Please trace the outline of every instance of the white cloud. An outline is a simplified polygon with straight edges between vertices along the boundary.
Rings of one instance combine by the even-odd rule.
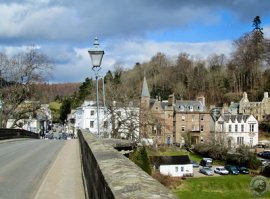
[[[229,55],[233,47],[229,40],[232,35],[238,37],[246,23],[251,25],[252,18],[258,13],[269,17],[270,0],[261,0],[259,4],[256,0],[239,0],[235,1],[227,0],[219,1],[207,0],[203,1],[199,0],[186,1],[172,0],[168,1],[160,0],[138,0],[134,1],[116,0],[112,1],[100,0],[38,0],[2,0],[0,4],[0,50],[12,54],[30,44],[40,45],[42,51],[54,60],[56,64],[53,81],[64,82],[71,82],[82,81],[88,76],[93,76],[90,60],[87,50],[86,45],[90,46],[91,39],[98,35],[102,39],[101,44],[105,51],[101,74],[113,69],[114,65],[119,64],[126,68],[132,68],[136,62],[148,62],[159,51],[174,59],[180,52],[186,52],[193,56],[205,58],[212,53]],[[210,41],[214,37],[224,41],[218,41],[194,43],[183,41]],[[270,25],[264,28],[265,36],[270,37]],[[224,28],[227,19],[225,15],[230,15],[230,27]],[[223,37],[223,30],[230,33]],[[165,33],[164,38],[160,39],[163,35],[154,33]],[[175,30],[177,34],[170,32]]]
[[[119,41],[113,42],[101,47],[105,50],[100,72],[99,75],[104,75],[109,70],[113,71],[116,64],[119,64],[125,68],[128,69],[132,68],[135,64],[137,62],[143,63],[148,61],[155,55],[159,52],[163,53],[169,58],[177,57],[179,53],[184,52],[188,53],[192,56],[196,57],[205,58],[212,54],[222,54],[229,55],[232,49],[232,45],[230,41],[207,42],[205,43],[186,43],[170,42],[138,41]],[[88,52],[88,48],[75,48],[71,51],[61,53],[68,55],[69,59],[67,63],[60,64],[56,66],[56,70],[54,74],[54,81],[67,82],[82,82],[86,77],[90,77],[94,78],[94,71],[91,70],[91,61]]]

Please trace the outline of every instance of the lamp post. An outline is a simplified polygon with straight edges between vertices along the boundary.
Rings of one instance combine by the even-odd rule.
[[[2,128],[2,121],[3,119],[2,120],[3,114],[3,106],[4,104],[2,100],[0,98],[0,128]]]
[[[94,48],[88,50],[88,52],[90,56],[92,64],[92,69],[95,73],[96,81],[96,95],[97,113],[97,133],[98,137],[100,137],[99,122],[99,102],[98,85],[98,73],[101,68],[100,67],[104,53],[104,52],[105,51],[100,48],[98,38],[96,37],[94,41]]]

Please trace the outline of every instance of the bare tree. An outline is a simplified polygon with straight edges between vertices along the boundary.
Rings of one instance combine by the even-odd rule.
[[[27,100],[31,100],[36,101],[39,97],[34,95],[36,94],[32,92],[33,85],[45,81],[47,75],[50,75],[51,70],[53,66],[47,56],[39,51],[36,47],[32,46],[24,52],[18,54],[12,57],[8,57],[8,56],[4,54],[0,54],[0,80],[1,80],[0,84],[1,100],[3,104],[2,115],[2,123],[5,124],[9,118],[13,118],[15,122],[24,117],[26,117],[26,113],[33,113],[39,106],[28,107],[22,106],[23,102]]]

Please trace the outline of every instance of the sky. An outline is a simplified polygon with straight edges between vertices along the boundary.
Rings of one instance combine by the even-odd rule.
[[[36,45],[40,51],[48,56],[54,65],[52,76],[47,79],[49,83],[83,82],[87,76],[94,79],[95,75],[88,52],[93,46],[94,38],[98,36],[101,47],[105,52],[99,73],[100,76],[105,75],[108,70],[114,71],[117,65],[125,69],[131,69],[137,62],[142,63],[147,62],[159,52],[164,53],[169,58],[173,60],[181,53],[185,52],[199,59],[204,59],[213,54],[224,54],[229,56],[233,49],[233,41],[241,37],[245,33],[253,30],[252,21],[256,16],[260,16],[265,38],[270,38],[270,0],[224,0],[220,1],[212,0],[117,0],[110,1],[100,0],[0,0],[0,51],[11,56],[22,51],[29,46]]]

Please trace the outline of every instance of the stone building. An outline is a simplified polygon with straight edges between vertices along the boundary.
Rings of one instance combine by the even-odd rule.
[[[144,78],[141,95],[140,116],[140,139],[147,139],[156,144],[172,144],[174,139],[173,136],[173,116],[174,112],[173,105],[173,99],[166,101],[161,101],[157,96],[157,99],[151,99],[147,83],[145,76]]]
[[[198,97],[196,101],[190,101],[176,100],[173,94],[169,96],[169,99],[165,101],[161,101],[159,98],[155,99],[151,99],[146,79],[144,78],[141,96],[140,119],[140,135],[141,139],[150,139],[152,143],[161,144],[176,144],[183,145],[185,140],[184,137],[188,137],[188,141],[194,144],[201,142],[205,139],[209,133],[210,113],[206,110],[205,101],[205,97]]]
[[[253,115],[258,121],[262,121],[267,118],[268,115],[270,115],[270,99],[268,96],[268,92],[264,92],[264,96],[261,102],[251,102],[248,100],[248,96],[246,92],[245,93],[244,91],[243,96],[239,103],[239,112],[240,114],[244,114]]]
[[[174,118],[175,122],[174,121],[175,127],[175,143],[179,143],[181,146],[184,142],[188,142],[192,145],[205,141],[209,135],[210,129],[210,115],[209,111],[207,111],[205,104],[205,98],[203,97],[198,97],[196,101],[182,100],[177,100],[174,108],[175,114]]]

